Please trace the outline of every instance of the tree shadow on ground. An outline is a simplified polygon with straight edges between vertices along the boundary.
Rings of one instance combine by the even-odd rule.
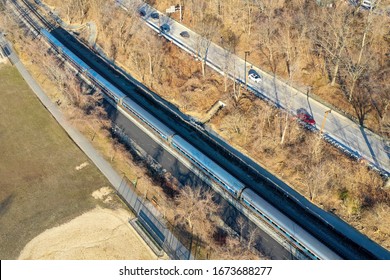
[[[0,202],[0,216],[5,214],[7,212],[11,205],[14,199],[14,195],[13,194],[9,194],[11,195],[8,195],[5,199]]]

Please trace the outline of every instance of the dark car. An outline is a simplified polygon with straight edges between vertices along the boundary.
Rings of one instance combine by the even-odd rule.
[[[7,56],[7,57],[11,55],[11,51],[9,50],[7,46],[6,46],[3,48],[5,56]]]
[[[190,35],[187,31],[183,31],[180,33],[180,37],[181,36],[185,38],[189,38],[190,36]]]
[[[170,31],[170,26],[168,24],[164,24],[160,26],[161,31],[165,33]]]
[[[297,115],[298,119],[307,124],[312,125],[314,126],[316,123],[312,116],[305,110],[307,109],[301,108],[297,110]]]
[[[159,19],[159,14],[156,12],[154,12],[150,15],[152,19]]]
[[[143,17],[146,15],[146,11],[143,9],[142,8],[139,12],[139,15]]]

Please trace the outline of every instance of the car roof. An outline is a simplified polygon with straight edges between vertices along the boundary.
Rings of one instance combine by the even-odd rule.
[[[259,75],[254,69],[250,69],[248,72],[250,74],[255,74]]]
[[[304,108],[300,108],[298,109],[297,110],[297,114],[305,114],[309,115],[308,111]]]

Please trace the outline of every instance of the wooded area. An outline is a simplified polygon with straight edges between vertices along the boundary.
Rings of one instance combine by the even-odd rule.
[[[248,61],[300,88],[308,87],[311,93],[317,95],[329,103],[357,118],[360,123],[389,138],[389,113],[388,109],[390,89],[389,51],[390,41],[389,17],[390,1],[382,0],[373,1],[376,9],[370,10],[351,5],[350,1],[343,0],[325,1],[303,0],[231,0],[227,1],[215,0],[181,1],[184,6],[183,22],[216,43],[243,57],[245,51],[250,51]],[[170,5],[170,1],[148,1],[162,11]],[[321,6],[319,2],[329,4]],[[175,13],[174,18],[179,18]]]

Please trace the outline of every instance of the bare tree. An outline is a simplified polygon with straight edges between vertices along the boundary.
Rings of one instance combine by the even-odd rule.
[[[221,39],[220,41],[222,46],[224,50],[224,62],[223,66],[224,76],[225,92],[227,91],[228,85],[228,77],[229,73],[233,72],[234,73],[235,64],[235,60],[232,60],[232,54],[234,54],[236,50],[236,48],[239,42],[239,39],[234,32],[229,29],[224,29],[222,33],[221,34]]]
[[[74,11],[77,11],[79,14],[79,18],[81,21],[85,20],[86,17],[90,6],[90,0],[72,0],[72,6],[74,7]]]
[[[141,44],[145,46],[143,49],[147,55],[150,85],[153,89],[153,82],[161,83],[162,70],[161,67],[164,59],[165,51],[165,44],[162,40],[155,41],[152,34],[148,33],[149,34],[142,34],[143,38],[140,38]]]
[[[219,30],[221,29],[222,23],[220,19],[214,15],[205,13],[202,19],[198,24],[197,29],[200,35],[197,40],[196,47],[197,55],[201,58],[202,72],[203,77],[205,77],[205,71],[206,63],[208,58],[208,54],[212,39],[214,38],[216,34],[219,34]]]
[[[326,193],[327,191],[327,185],[330,181],[331,177],[330,174],[331,174],[329,169],[325,162],[320,162],[317,164],[309,164],[306,173],[307,171],[307,184],[309,196],[310,201],[315,201],[320,193]]]
[[[239,240],[243,247],[244,246],[245,246],[247,250],[251,250],[255,246],[258,239],[260,238],[259,233],[259,228],[255,226],[250,226],[249,221],[248,219],[244,219],[244,218],[240,216],[237,222],[237,226],[239,231]]]
[[[373,15],[371,8],[368,13],[364,18],[364,20],[360,25],[358,21],[355,25],[356,25],[362,30],[362,34],[360,36],[359,32],[355,32],[354,40],[352,40],[352,45],[349,50],[346,54],[345,63],[345,68],[348,74],[348,78],[350,81],[350,85],[348,88],[348,98],[350,103],[353,98],[355,91],[355,87],[357,83],[364,75],[366,71],[368,64],[372,59],[370,53],[369,46],[371,42],[372,35]]]
[[[345,51],[348,40],[352,35],[353,30],[353,26],[352,24],[355,10],[349,7],[347,3],[340,3],[336,9],[330,8],[332,9],[325,8],[325,16],[320,16],[323,12],[322,9],[318,11],[317,17],[313,18],[312,23],[317,20],[317,24],[313,24],[311,30],[311,38],[316,46],[320,48],[324,57],[325,61],[329,61],[333,64],[333,68],[331,85],[334,86],[339,72],[340,66],[342,63],[342,56]]]
[[[355,94],[351,97],[350,101],[355,111],[357,117],[359,121],[359,124],[363,126],[367,115],[372,109],[372,105],[371,90],[369,83],[363,78],[358,80],[354,82],[354,85],[356,85],[356,90],[354,90]]]
[[[257,35],[258,39],[258,47],[262,55],[266,58],[268,66],[269,66],[273,74],[276,75],[276,72],[279,61],[278,61],[281,51],[279,43],[280,39],[280,27],[278,23],[277,19],[274,15],[275,9],[280,3],[279,1],[264,0],[266,1],[259,1],[257,5],[260,5],[259,9],[262,11],[256,19],[257,23],[263,27],[258,31]]]
[[[215,226],[212,222],[213,217],[215,217],[219,211],[220,207],[213,201],[214,195],[208,190],[199,187],[193,188],[186,186],[180,191],[180,194],[175,199],[177,204],[175,210],[175,223],[185,228],[187,231],[192,232],[204,240],[208,240],[215,230]]]
[[[253,15],[252,15],[254,10],[254,6],[253,1],[247,0],[245,0],[244,2],[246,13],[247,11],[246,22],[246,32],[248,37],[252,36],[251,35],[253,20]]]
[[[213,258],[229,260],[255,260],[262,259],[265,257],[261,253],[255,250],[244,240],[242,241],[238,238],[227,236],[225,243],[218,246],[219,245],[213,245]]]

